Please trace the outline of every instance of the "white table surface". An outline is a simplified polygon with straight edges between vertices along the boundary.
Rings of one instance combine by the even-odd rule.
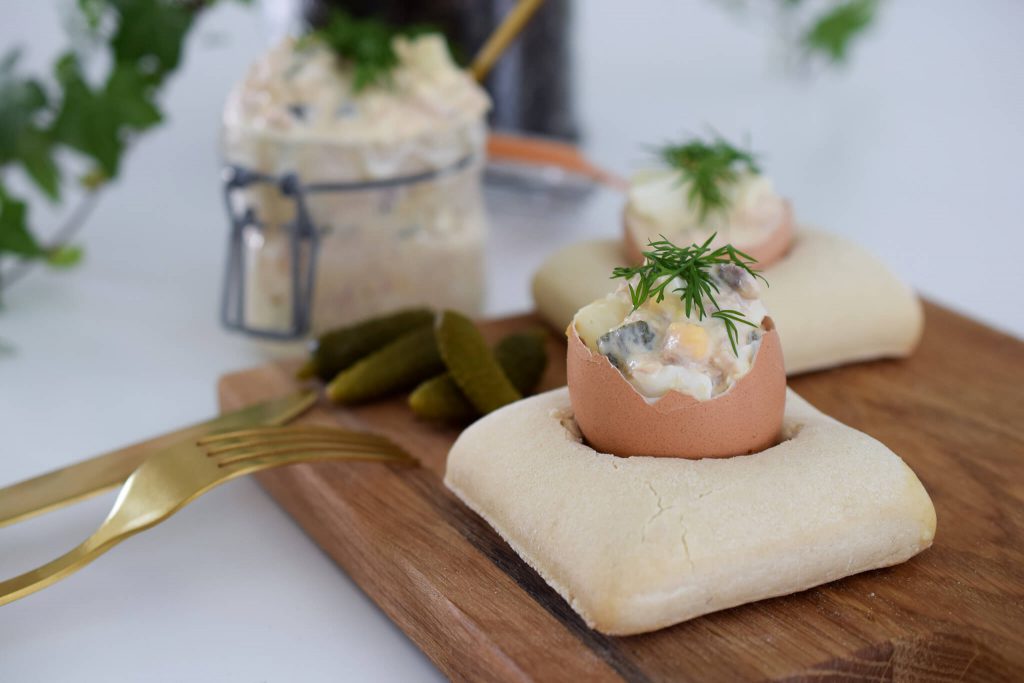
[[[720,2],[643,0],[624,13],[610,0],[580,3],[575,48],[580,78],[579,102],[589,151],[602,164],[626,172],[644,159],[641,145],[712,123],[728,134],[749,132],[781,189],[795,199],[801,217],[863,241],[922,291],[1022,335],[1024,324],[1019,256],[1024,246],[1024,192],[1020,191],[1024,112],[1022,6],[1012,0],[966,3],[907,0],[888,6],[881,27],[862,47],[851,69],[799,78],[784,74],[770,27],[722,12]],[[84,236],[87,258],[80,268],[64,274],[37,273],[10,291],[0,316],[0,339],[14,351],[0,352],[0,486],[207,417],[216,411],[214,384],[219,374],[263,362],[264,354],[249,342],[221,331],[214,316],[226,229],[218,194],[217,119],[224,92],[267,42],[266,22],[259,12],[228,5],[206,17],[190,43],[184,67],[165,93],[170,122],[133,149],[121,181],[105,195]],[[250,480],[224,486],[69,579],[0,610],[0,681],[225,681],[430,680],[441,676],[422,654]],[[583,221],[556,229],[526,221],[494,230],[489,313],[500,314],[528,308],[528,274],[554,245],[584,236],[614,234],[617,205],[598,199]],[[0,531],[0,576],[9,576],[50,559],[90,534],[112,501],[108,496]],[[62,41],[52,4],[0,0],[0,50],[31,35],[28,64],[45,65]]]

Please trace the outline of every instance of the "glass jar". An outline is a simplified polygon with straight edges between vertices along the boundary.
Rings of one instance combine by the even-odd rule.
[[[316,76],[329,85],[310,88],[301,83],[283,96],[278,89],[301,57],[307,64],[321,56],[308,57],[289,47],[270,69],[258,66],[229,100],[224,119],[225,198],[232,225],[222,314],[226,326],[264,337],[290,340],[402,307],[419,306],[454,309],[479,316],[484,300],[484,244],[488,229],[481,188],[486,136],[486,98],[460,74],[410,72],[397,86],[359,97],[348,96],[329,62],[314,64]],[[423,99],[442,89],[465,94],[472,106],[460,106],[444,116],[422,117]],[[329,111],[330,117],[313,126],[314,115],[301,109]],[[286,104],[296,98],[295,90],[307,96],[306,104]],[[328,105],[318,99],[331,87],[334,92]]]

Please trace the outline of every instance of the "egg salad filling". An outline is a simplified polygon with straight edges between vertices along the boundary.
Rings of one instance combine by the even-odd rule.
[[[787,208],[785,199],[777,193],[771,180],[763,175],[750,172],[738,173],[734,182],[724,185],[721,190],[727,209],[705,215],[690,199],[690,186],[674,168],[640,172],[631,180],[625,216],[628,227],[635,241],[641,245],[662,235],[677,243],[701,242],[714,232],[718,235],[713,248],[729,242],[741,246],[761,243],[785,219]]]
[[[672,389],[700,400],[708,400],[726,392],[751,370],[761,341],[761,322],[767,313],[761,301],[759,284],[747,270],[732,264],[718,264],[709,268],[708,275],[715,288],[714,303],[708,296],[702,299],[708,314],[701,318],[695,308],[686,314],[684,301],[675,296],[666,296],[660,303],[652,297],[633,310],[629,288],[636,285],[635,279],[623,284],[614,292],[581,310],[576,317],[577,334],[592,350],[604,355],[643,396],[653,402]],[[735,338],[730,341],[728,329],[721,319],[711,315],[717,310],[735,311],[751,323],[734,325]],[[683,282],[677,278],[666,287],[669,291],[683,287]]]

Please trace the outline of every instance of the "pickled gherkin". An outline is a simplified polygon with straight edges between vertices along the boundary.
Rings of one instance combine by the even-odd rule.
[[[547,365],[548,358],[545,343],[547,333],[539,328],[507,335],[496,346],[494,352],[496,359],[516,389],[524,395],[532,392],[539,382]]]
[[[363,358],[340,373],[327,386],[326,391],[328,398],[335,402],[349,404],[363,402],[383,397],[409,388],[444,371],[445,366],[438,349],[434,329],[428,326],[419,328],[407,333],[373,353]]]
[[[309,361],[299,370],[298,377],[303,379],[315,376],[325,381],[329,381],[364,357],[380,349],[410,331],[432,325],[435,315],[432,311],[420,308],[405,310],[327,332],[317,340]]]
[[[427,380],[418,386],[409,396],[409,406],[416,415],[423,418],[456,422],[468,421],[478,416],[478,412],[461,391],[450,373],[446,373]]]
[[[525,394],[531,392],[539,381],[547,362],[547,357],[544,342],[546,334],[541,329],[511,334],[503,338],[494,349],[495,358],[516,389]],[[468,421],[480,415],[459,387],[449,372],[424,382],[412,392],[409,398],[410,407],[416,415],[424,418],[451,421]]]
[[[498,363],[481,334],[470,320],[461,314],[451,311],[444,311],[439,318],[436,327],[437,343],[442,357],[455,382],[469,401],[479,413],[485,414],[521,398],[521,394],[511,382]]]

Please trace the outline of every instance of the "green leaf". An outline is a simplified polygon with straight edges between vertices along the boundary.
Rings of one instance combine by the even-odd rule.
[[[193,13],[179,0],[109,0],[119,15],[118,27],[111,41],[115,63],[132,65],[144,73],[151,82],[158,83],[179,65],[184,40],[193,20]]]
[[[19,138],[26,129],[33,125],[35,118],[47,106],[47,97],[41,85],[36,80],[20,78],[14,73],[20,53],[16,50],[10,50],[0,61],[0,164],[4,164],[16,158]]]
[[[162,121],[163,117],[152,98],[155,89],[140,72],[131,66],[120,64],[113,69],[105,89],[105,97],[110,108],[119,122],[136,130],[143,130],[153,126]]]
[[[71,245],[65,245],[48,251],[46,257],[47,262],[50,266],[63,269],[72,267],[78,264],[82,259],[85,251],[79,246]]]
[[[85,81],[77,58],[69,52],[58,61],[56,69],[57,78],[64,89],[64,98],[52,129],[56,140],[92,158],[108,177],[115,177],[118,171],[123,145],[116,107],[111,105],[104,91],[93,90]]]
[[[0,61],[0,165],[19,161],[30,177],[49,198],[58,199],[60,175],[52,158],[52,142],[49,135],[37,125],[37,120],[48,104],[46,95],[41,85],[34,80],[21,78],[15,72],[20,55],[17,50],[11,50]]]
[[[16,156],[28,174],[40,189],[52,200],[59,200],[60,172],[53,158],[52,141],[46,133],[35,128],[28,128],[22,132],[18,140]]]
[[[37,258],[43,254],[43,250],[29,231],[26,223],[27,207],[25,203],[10,196],[4,189],[0,186],[0,253],[6,252],[15,254],[25,258]]]
[[[131,65],[118,63],[112,70],[104,87],[93,89],[84,79],[77,58],[69,52],[57,64],[57,77],[64,89],[64,99],[53,127],[55,140],[81,152],[93,159],[107,178],[116,177],[124,147],[124,140],[129,130],[142,131],[162,121],[162,115],[153,100],[155,86],[151,79]]]
[[[5,73],[12,72],[21,56],[22,49],[20,46],[9,49],[0,60],[0,73]]]
[[[78,0],[78,5],[79,9],[86,21],[87,26],[94,32],[99,27],[106,5],[106,0]]]
[[[835,63],[845,62],[853,40],[864,33],[874,21],[877,13],[878,0],[847,0],[823,15],[805,32],[802,41],[808,51],[821,53]]]

